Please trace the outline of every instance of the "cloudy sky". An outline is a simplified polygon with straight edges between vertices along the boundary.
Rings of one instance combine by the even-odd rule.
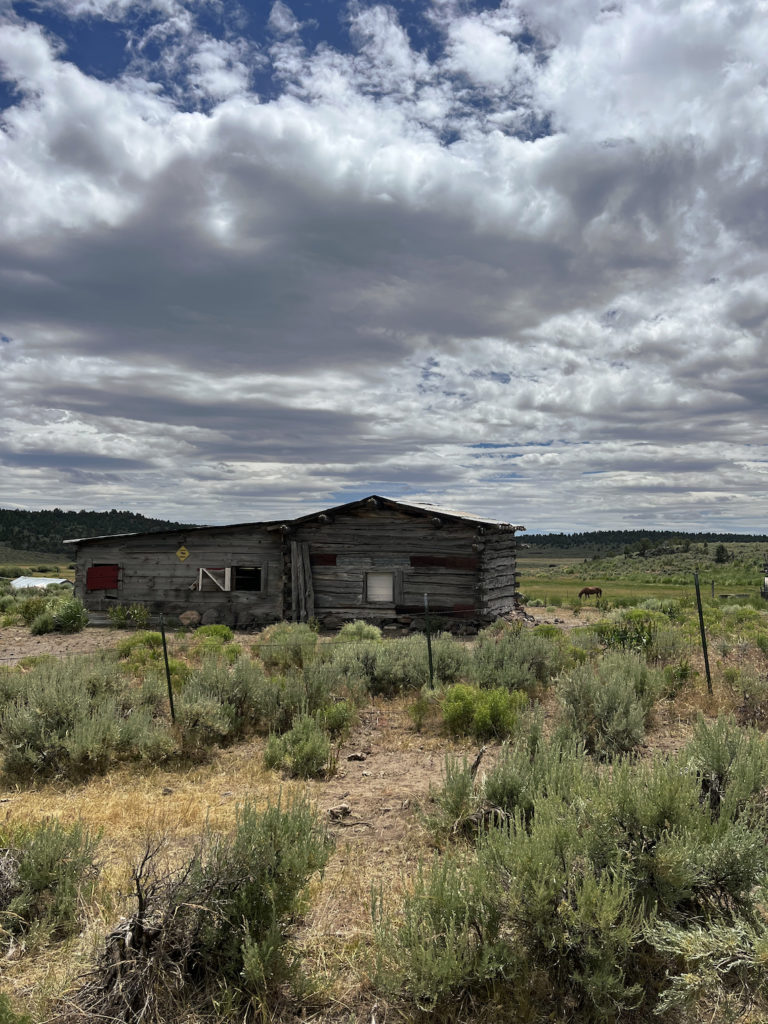
[[[373,493],[435,502],[497,516],[537,531],[619,528],[768,531],[768,168],[768,2],[762,0],[312,0],[0,0],[0,506],[123,509],[205,524],[296,514]]]

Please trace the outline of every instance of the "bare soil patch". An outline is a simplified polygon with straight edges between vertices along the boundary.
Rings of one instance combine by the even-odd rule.
[[[98,652],[114,648],[121,636],[120,632],[108,629],[93,627],[87,627],[79,633],[72,634],[50,633],[34,637],[26,626],[8,626],[0,629],[0,664],[12,664],[26,657],[50,654],[58,656],[65,656]]]

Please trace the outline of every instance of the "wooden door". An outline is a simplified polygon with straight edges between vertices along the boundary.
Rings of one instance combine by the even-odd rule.
[[[291,582],[292,604],[292,621],[306,622],[313,618],[315,613],[312,575],[309,552],[309,544],[305,542],[291,541]]]

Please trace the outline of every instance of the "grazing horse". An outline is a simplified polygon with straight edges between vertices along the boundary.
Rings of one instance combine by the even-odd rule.
[[[587,586],[582,589],[579,593],[579,598],[594,596],[598,598],[602,598],[602,588],[595,586],[596,587]]]

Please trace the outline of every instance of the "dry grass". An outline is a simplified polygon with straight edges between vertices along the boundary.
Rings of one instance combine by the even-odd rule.
[[[91,962],[114,921],[131,910],[131,871],[150,837],[164,836],[170,862],[180,863],[206,826],[224,831],[234,823],[236,806],[246,800],[262,807],[294,792],[306,791],[322,815],[343,799],[352,806],[352,815],[341,824],[328,823],[337,845],[322,878],[314,882],[310,912],[294,936],[305,968],[318,987],[315,999],[331,1017],[358,1004],[369,984],[370,891],[381,890],[391,905],[400,902],[419,860],[429,855],[428,838],[420,823],[416,805],[427,798],[430,786],[439,783],[447,749],[474,750],[448,741],[436,734],[416,735],[406,711],[409,700],[375,700],[361,712],[359,723],[339,752],[338,772],[329,781],[289,782],[262,768],[263,739],[256,738],[213,754],[209,762],[180,769],[122,767],[80,785],[50,784],[2,792],[4,818],[17,822],[55,817],[64,823],[79,821],[104,832],[99,851],[101,886],[83,934],[73,941],[5,962],[3,989],[41,1019],[45,1007],[72,988]],[[347,754],[366,751],[366,761],[346,761]]]
[[[380,891],[389,907],[402,903],[418,865],[433,854],[417,809],[442,778],[445,755],[448,751],[473,757],[477,748],[468,742],[449,741],[439,732],[439,716],[428,717],[423,733],[416,733],[407,712],[412,697],[395,700],[375,699],[361,711],[353,731],[338,752],[338,771],[328,781],[290,782],[263,768],[264,739],[256,738],[213,753],[206,763],[165,769],[123,766],[79,785],[50,783],[33,787],[0,791],[0,816],[16,823],[54,817],[65,823],[80,821],[104,833],[100,846],[101,886],[84,932],[73,940],[1,961],[2,988],[38,1022],[55,999],[72,990],[103,944],[103,936],[131,906],[131,870],[151,837],[165,836],[170,860],[180,862],[206,827],[225,831],[234,823],[237,804],[247,800],[262,807],[294,792],[307,792],[321,814],[342,801],[349,803],[353,814],[341,824],[328,823],[337,845],[322,878],[314,879],[310,911],[292,935],[307,973],[313,977],[315,990],[304,1002],[310,1019],[328,1021],[369,1020],[373,1000],[370,903],[371,891]],[[691,652],[692,676],[673,699],[655,707],[643,755],[680,750],[690,738],[698,714],[711,718],[736,710],[738,695],[723,679],[728,667],[744,667],[745,652],[736,647],[727,657],[712,656],[714,695],[708,696],[700,650]],[[587,608],[577,616],[566,610],[558,613],[565,628],[587,624],[600,614]],[[542,697],[546,732],[555,727],[557,707],[551,690]],[[534,609],[538,621],[552,620],[544,609]],[[347,761],[352,752],[365,752],[365,761]],[[755,668],[765,672],[765,664],[754,655]],[[492,765],[495,751],[490,749],[484,767]],[[184,1024],[204,1024],[192,1016]]]

